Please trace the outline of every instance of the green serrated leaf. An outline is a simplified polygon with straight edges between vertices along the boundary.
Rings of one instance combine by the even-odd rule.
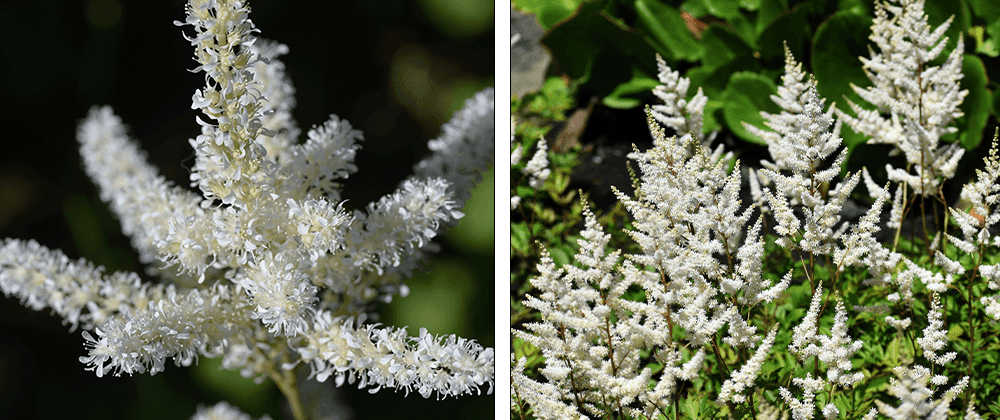
[[[965,331],[960,325],[952,323],[948,331],[947,336],[948,341],[952,341],[957,339]]]

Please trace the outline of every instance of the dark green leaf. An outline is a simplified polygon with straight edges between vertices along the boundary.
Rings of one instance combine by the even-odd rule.
[[[655,0],[635,0],[635,6],[638,22],[637,26],[650,36],[665,59],[669,61],[683,60],[688,61],[696,61],[703,55],[704,51],[702,47],[688,30],[679,10],[671,6]]]
[[[530,249],[530,235],[526,222],[511,223],[511,246],[513,250],[523,254],[528,254]]]
[[[962,146],[969,150],[975,149],[982,140],[983,134],[990,111],[990,95],[986,87],[987,79],[985,66],[980,58],[971,54],[963,54],[962,71],[964,76],[961,82],[961,88],[969,91],[960,107],[965,115],[956,121]]]
[[[633,76],[629,81],[618,85],[610,94],[602,99],[603,104],[611,108],[624,109],[634,108],[643,104],[643,99],[650,96],[652,89],[659,85],[659,81],[655,78],[650,76],[637,66],[633,66]]]
[[[542,0],[517,0],[513,2],[519,10],[535,14],[538,18],[540,26],[544,29],[548,29],[572,15],[582,1],[583,0],[562,0],[558,1]]]
[[[863,87],[871,84],[861,68],[859,57],[869,55],[867,44],[870,31],[871,18],[848,12],[839,12],[818,27],[813,40],[814,47],[812,56],[811,65],[818,82],[817,89],[821,97],[836,103],[841,110],[850,111],[844,97],[862,106],[868,105],[851,89],[851,84]]]
[[[777,88],[771,80],[759,74],[747,72],[739,72],[733,74],[723,96],[723,110],[726,123],[729,129],[737,136],[746,141],[759,144],[765,144],[761,139],[751,134],[742,124],[744,122],[764,129],[764,119],[759,112],[764,111],[775,113],[779,112],[780,108],[769,97],[776,94]]]
[[[615,86],[630,79],[632,66],[638,64],[651,72],[655,72],[655,51],[648,39],[635,29],[627,27],[607,12],[603,1],[596,0],[583,2],[576,13],[553,28],[541,41],[550,48],[561,70],[571,78],[585,84],[599,96],[604,96],[611,92]]]
[[[713,69],[717,69],[731,62],[740,57],[753,57],[753,50],[740,36],[721,25],[710,25],[702,35],[702,42],[706,51],[711,51],[711,53],[705,55],[702,61],[705,68]]]

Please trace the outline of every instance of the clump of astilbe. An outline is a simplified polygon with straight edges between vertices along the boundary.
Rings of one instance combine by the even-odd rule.
[[[174,24],[194,28],[185,38],[195,47],[196,70],[205,73],[206,86],[193,94],[193,108],[201,110],[201,134],[190,142],[196,154],[190,182],[201,194],[171,185],[152,167],[110,107],[93,107],[77,131],[84,167],[132,240],[143,262],[157,265],[152,271],[177,284],[143,284],[134,273],[107,274],[85,261],[73,261],[34,242],[8,238],[0,242],[0,289],[35,309],[50,308],[74,328],[82,327],[89,355],[79,359],[98,375],[163,371],[166,359],[187,367],[198,357],[223,356],[223,366],[259,380],[270,376],[287,396],[295,418],[306,417],[296,389],[296,365],[310,365],[312,378],[357,384],[374,392],[386,387],[440,398],[492,391],[494,350],[453,335],[438,337],[423,330],[413,338],[402,328],[365,323],[375,304],[407,292],[402,280],[409,276],[440,231],[457,223],[469,191],[492,162],[494,95],[491,88],[477,94],[446,124],[440,137],[428,143],[432,154],[414,167],[414,175],[404,180],[397,190],[351,214],[343,208],[339,182],[358,169],[353,162],[363,135],[337,116],[308,131],[305,143],[297,144],[299,131],[291,115],[294,90],[276,57],[287,52],[286,46],[257,39],[249,8],[242,2],[191,0],[185,21]]]
[[[840,144],[833,106],[825,110],[812,78],[786,52],[786,72],[778,95],[772,97],[783,112],[764,115],[770,130],[747,128],[766,140],[773,154],[763,170],[749,173],[771,185],[766,191],[758,185],[758,204],[767,204],[778,235],[761,234],[761,220],[748,229],[749,209],[742,212],[738,201],[740,168],[728,175],[719,159],[711,158],[685,124],[696,116],[682,100],[689,84],[661,64],[662,99],[672,104],[660,109],[660,119],[647,111],[654,148],[631,155],[641,169],[634,197],[614,190],[632,217],[631,237],[642,251],[626,255],[620,265],[602,264],[608,270],[587,274],[593,281],[548,287],[581,288],[590,300],[552,312],[564,294],[550,293],[539,296],[550,310],[535,329],[557,337],[562,350],[575,345],[606,347],[586,354],[602,358],[605,375],[618,363],[609,350],[629,355],[638,347],[645,366],[653,368],[646,390],[625,401],[601,388],[575,388],[565,380],[578,372],[564,362],[553,372],[561,381],[532,382],[537,405],[528,402],[538,418],[576,418],[583,414],[603,417],[672,418],[680,410],[695,418],[722,416],[754,418],[754,407],[774,406],[795,418],[866,418],[948,418],[952,402],[961,396],[967,419],[979,418],[969,388],[995,398],[995,373],[989,368],[997,354],[984,337],[995,332],[983,322],[1000,314],[997,296],[982,297],[985,291],[999,289],[1000,271],[994,246],[1000,244],[988,231],[1000,221],[1000,161],[995,145],[977,181],[965,187],[961,197],[971,208],[949,210],[964,237],[942,233],[916,256],[883,245],[876,239],[884,204],[894,202],[889,226],[898,228],[904,209],[914,199],[888,193],[900,174],[881,187],[863,170],[835,183],[846,151],[830,159]],[[602,297],[622,295],[605,320],[618,333],[630,328],[636,336],[620,339],[571,339],[558,324],[609,304]],[[951,57],[940,70],[923,68],[924,97],[939,111],[960,95]],[[841,208],[861,178],[875,201],[859,221],[836,229]],[[916,129],[906,115],[885,119],[881,129],[891,131],[898,120],[901,134],[912,128],[923,137],[934,123],[945,134],[951,121],[944,112]],[[933,168],[938,183],[947,179],[958,152],[945,147],[932,150],[938,160],[915,170],[922,176]],[[881,66],[906,66],[913,49],[895,53],[882,65],[868,59],[871,75]],[[883,4],[874,30],[905,10]],[[793,316],[811,292],[808,308],[797,324],[776,322]],[[921,4],[904,2],[910,20],[923,21]],[[516,379],[524,382],[524,361],[511,360]],[[673,127],[684,140],[668,139],[658,121]],[[608,398],[587,404],[573,398],[584,393]],[[795,270],[803,271],[808,284],[790,285]],[[922,57],[937,56],[945,42],[933,42],[935,51],[924,48]],[[896,189],[928,192],[910,184],[911,178]],[[589,270],[597,266],[594,259],[577,259]],[[556,350],[539,348],[551,364]],[[791,270],[776,285],[771,282],[790,266]],[[807,262],[800,258],[805,254],[824,256]],[[524,410],[526,397],[511,410]],[[877,382],[896,375],[887,387]],[[899,405],[889,405],[887,396],[899,399]],[[606,384],[623,384],[606,375]],[[618,256],[614,248],[601,254]],[[789,250],[771,246],[773,240]]]
[[[851,86],[861,98],[875,106],[876,110],[868,110],[848,101],[856,117],[838,110],[838,115],[855,131],[869,137],[868,144],[889,144],[894,146],[892,155],[902,153],[907,161],[907,168],[895,168],[889,163],[886,167],[890,181],[898,182],[892,215],[896,227],[905,213],[900,206],[909,206],[906,190],[911,190],[921,197],[934,196],[944,204],[941,188],[942,182],[953,177],[964,151],[958,143],[939,146],[940,137],[958,131],[951,124],[964,113],[958,108],[969,91],[960,89],[963,43],[960,37],[956,46],[941,66],[928,66],[943,52],[949,38],[943,36],[952,21],[953,17],[932,31],[925,14],[923,0],[901,0],[898,6],[884,1],[876,2],[871,38],[879,50],[871,50],[871,58],[860,58],[872,86],[865,88]]]
[[[529,295],[524,304],[539,311],[542,322],[524,324],[534,335],[514,329],[514,334],[541,349],[547,360],[546,367],[540,370],[549,383],[539,383],[525,377],[514,375],[512,384],[516,394],[534,407],[539,418],[562,418],[568,412],[573,412],[575,417],[585,418],[584,413],[599,415],[604,409],[620,411],[633,403],[645,389],[652,372],[647,368],[639,369],[639,349],[654,339],[666,340],[663,334],[653,337],[637,334],[622,305],[622,295],[628,287],[628,281],[615,275],[620,252],[604,253],[611,235],[605,234],[589,209],[584,207],[586,226],[576,259],[584,268],[569,266],[559,269],[545,250],[538,268],[540,275],[530,281],[538,292],[538,297]],[[618,322],[611,323],[612,312],[618,317]],[[562,407],[558,410],[542,409],[538,407]],[[575,407],[567,405],[567,401],[575,401]]]
[[[718,339],[740,352],[739,369],[727,367],[718,400],[724,404],[754,403],[751,392],[757,375],[774,342],[775,329],[762,339],[743,314],[755,305],[775,300],[789,284],[789,277],[774,285],[760,275],[763,244],[760,240],[760,221],[751,230],[744,248],[737,247],[751,209],[740,210],[738,171],[727,176],[725,163],[711,157],[690,137],[684,145],[667,136],[649,111],[647,120],[654,139],[654,149],[633,154],[642,174],[634,199],[614,189],[633,219],[634,230],[628,232],[643,252],[630,255],[618,266],[618,252],[604,253],[609,239],[586,209],[587,224],[576,260],[584,269],[568,266],[558,270],[547,253],[539,266],[540,276],[530,280],[540,294],[528,297],[524,305],[540,310],[542,322],[525,325],[531,333],[515,330],[513,334],[540,348],[547,365],[540,371],[548,382],[536,382],[519,373],[514,375],[513,395],[534,407],[537,418],[566,418],[568,409],[572,418],[585,414],[598,416],[619,413],[635,417],[653,418],[667,411],[677,397],[682,381],[697,378],[710,351],[721,361]],[[662,368],[655,373],[638,362],[645,348]],[[623,299],[629,288],[643,290],[643,299]],[[674,329],[684,333],[675,341]],[[523,360],[511,366],[517,371]],[[745,350],[756,349],[750,358]]]

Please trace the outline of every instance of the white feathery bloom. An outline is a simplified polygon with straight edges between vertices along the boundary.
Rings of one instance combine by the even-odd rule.
[[[815,287],[809,309],[804,317],[797,326],[793,328],[792,341],[788,347],[789,350],[798,354],[800,360],[805,360],[808,356],[817,355],[817,349],[813,343],[817,340],[817,325],[819,317],[820,303],[823,294],[822,281]]]
[[[923,0],[901,0],[897,6],[890,2],[877,1],[870,39],[875,45],[870,58],[861,58],[864,70],[874,86],[864,88],[852,86],[855,92],[864,100],[876,106],[878,110],[866,110],[853,103],[848,102],[856,117],[837,110],[839,117],[856,131],[870,137],[869,144],[881,143],[894,145],[897,152],[902,152],[915,173],[886,164],[890,180],[906,184],[918,194],[925,196],[937,193],[942,180],[953,177],[964,151],[958,143],[938,147],[940,137],[958,130],[948,125],[963,115],[959,107],[968,91],[960,88],[962,54],[964,50],[963,41],[960,37],[955,48],[940,67],[927,65],[943,52],[948,40],[943,34],[951,24],[953,17],[932,31],[925,14]]]
[[[295,91],[278,57],[288,52],[287,46],[257,39],[249,7],[242,1],[190,0],[185,21],[174,24],[194,28],[185,37],[195,48],[196,72],[204,72],[207,85],[192,96],[192,109],[200,110],[201,135],[190,141],[196,155],[190,179],[201,195],[173,186],[157,173],[109,107],[93,107],[77,130],[83,165],[138,250],[141,261],[176,284],[143,284],[135,273],[105,274],[102,269],[25,240],[0,240],[0,290],[34,309],[52,308],[72,329],[83,327],[88,355],[79,359],[97,375],[163,371],[167,358],[187,367],[199,357],[223,356],[223,366],[260,379],[278,369],[293,369],[298,362],[313,365],[314,375],[359,381],[362,387],[412,389],[426,397],[492,393],[494,350],[453,335],[408,337],[403,328],[361,324],[376,303],[408,292],[403,280],[433,246],[430,242],[463,216],[460,209],[493,160],[494,89],[479,92],[443,126],[441,137],[427,143],[431,153],[395,191],[351,214],[344,206],[341,181],[357,170],[354,162],[363,134],[335,115],[309,131],[300,145],[298,124],[291,118]],[[204,415],[226,410],[217,406]]]
[[[431,154],[415,165],[414,174],[421,178],[443,178],[451,184],[455,202],[462,208],[471,195],[472,188],[482,181],[482,173],[493,165],[494,153],[494,133],[495,91],[492,86],[477,93],[465,101],[463,108],[456,112],[449,121],[442,126],[442,132],[440,136],[427,142]]]
[[[947,345],[947,331],[942,329],[944,327],[942,310],[939,293],[934,293],[932,298],[931,307],[928,313],[928,325],[923,331],[923,337],[917,338],[916,342],[923,348],[923,354],[925,358],[938,365],[943,365],[955,359],[957,352],[951,352],[940,355],[936,354]]]
[[[524,173],[530,177],[529,184],[534,189],[539,190],[544,187],[544,183],[550,174],[549,163],[547,157],[548,150],[544,137],[540,137],[536,145],[536,151],[531,159],[527,163],[524,169]]]
[[[364,139],[360,131],[353,129],[348,121],[339,119],[336,115],[331,115],[329,119],[320,126],[315,126],[308,131],[305,143],[287,148],[278,156],[280,180],[276,182],[275,189],[284,196],[318,198],[323,197],[332,202],[341,202],[340,191],[342,184],[337,180],[346,179],[359,168],[353,163],[360,146],[358,142]]]
[[[839,410],[837,409],[836,405],[832,403],[828,403],[823,407],[822,411],[825,419],[830,420],[834,420],[838,418],[839,414]]]
[[[202,134],[190,141],[195,150],[195,161],[191,176],[192,185],[199,187],[205,196],[246,210],[254,207],[257,199],[272,187],[272,176],[267,165],[261,165],[267,150],[255,139],[261,134],[270,134],[260,122],[263,112],[261,92],[263,88],[250,69],[262,58],[249,47],[256,43],[255,33],[260,32],[249,18],[250,9],[240,2],[218,3],[208,0],[193,0],[187,5],[188,17],[184,22],[174,21],[176,26],[192,26],[195,35],[185,37],[195,48],[195,60],[200,64],[195,70],[206,74],[206,87],[193,94],[193,109],[200,109],[210,122],[197,119],[202,128]]]
[[[3,239],[0,243],[0,289],[6,296],[19,298],[24,305],[35,310],[49,308],[62,317],[72,330],[82,325],[85,331],[104,324],[115,314],[132,312],[163,295],[163,287],[144,285],[136,273],[118,272],[105,275],[103,267],[97,267],[85,260],[72,261],[60,251],[49,249],[32,240]]]
[[[191,420],[254,420],[251,416],[243,412],[237,407],[231,405],[225,401],[222,401],[210,407],[199,405],[196,414],[191,417]],[[259,420],[270,420],[269,416],[265,414]]]
[[[998,130],[994,136],[988,156],[984,158],[985,170],[976,170],[976,180],[963,186],[960,197],[962,202],[968,203],[975,212],[983,218],[981,221],[969,213],[967,209],[951,208],[951,214],[959,226],[967,243],[982,246],[989,245],[989,239],[993,236],[989,231],[1000,219],[1000,188],[997,184],[1000,179],[1000,156],[998,156],[998,137],[1000,130]],[[997,276],[991,270],[990,275],[994,277]],[[973,252],[962,250],[969,253]]]
[[[737,371],[732,373],[731,377],[724,382],[720,391],[717,401],[720,403],[730,400],[740,403],[746,400],[746,396],[740,394],[746,389],[751,387],[772,345],[773,345],[777,330],[772,330],[764,339],[758,347],[752,357]]]
[[[140,261],[147,264],[164,258],[162,251],[168,251],[185,266],[207,268],[204,264],[204,253],[212,251],[212,236],[210,232],[189,228],[195,221],[205,218],[205,211],[198,205],[203,198],[187,190],[170,185],[146,160],[146,153],[128,136],[126,127],[110,107],[92,107],[78,128],[77,133],[84,170],[97,187],[101,200],[107,202],[111,210],[121,222],[122,232],[130,237],[134,248],[138,251]]]
[[[835,241],[845,226],[834,232],[834,227],[840,220],[839,211],[859,181],[859,175],[855,173],[826,192],[821,187],[829,184],[839,173],[847,153],[846,148],[841,150],[828,168],[823,169],[824,163],[841,145],[839,121],[835,125],[833,118],[834,107],[823,110],[825,100],[818,95],[815,79],[810,75],[808,81],[802,81],[806,76],[786,45],[785,50],[785,73],[782,77],[782,85],[778,89],[779,95],[772,95],[771,99],[783,109],[779,114],[760,112],[770,130],[764,130],[744,123],[744,127],[751,133],[761,138],[767,143],[773,162],[761,161],[764,168],[760,172],[774,184],[779,194],[766,195],[779,224],[776,229],[783,237],[779,239],[782,246],[790,246],[793,235],[802,234],[798,245],[803,251],[818,254],[830,254],[836,251]],[[800,233],[798,220],[789,207],[801,205],[804,218]],[[776,195],[789,199],[787,204],[778,201]]]
[[[943,420],[948,418],[950,404],[954,399],[969,383],[969,376],[965,377],[949,389],[937,400],[932,400],[936,391],[927,387],[932,377],[930,370],[918,365],[913,367],[899,366],[893,369],[896,377],[890,380],[889,394],[899,399],[901,404],[894,407],[880,400],[876,400],[875,403],[881,413],[894,420],[938,419]]]
[[[792,383],[799,386],[803,389],[803,396],[802,401],[795,397],[788,389],[779,386],[779,394],[792,411],[792,416],[793,420],[808,420],[813,418],[815,413],[815,399],[816,393],[821,392],[827,383],[821,379],[812,377],[812,374],[807,372],[805,378],[792,377]]]
[[[819,345],[818,354],[818,359],[827,365],[827,380],[833,384],[848,388],[864,379],[864,374],[860,372],[849,373],[852,368],[851,357],[863,346],[863,342],[859,340],[852,340],[847,333],[847,315],[843,302],[838,299],[834,323],[829,336],[823,335],[818,336]]]
[[[260,95],[267,100],[261,102],[262,114],[260,118],[261,126],[270,132],[271,136],[258,136],[256,140],[264,147],[266,156],[270,156],[279,161],[285,161],[290,158],[289,153],[298,140],[301,131],[293,117],[292,112],[296,104],[295,89],[283,63],[277,58],[290,53],[287,45],[258,37],[256,42],[249,46],[250,54],[258,56],[262,58],[247,69],[263,88]]]
[[[189,366],[200,354],[209,357],[219,356],[226,346],[228,337],[250,328],[249,306],[244,293],[227,285],[217,284],[207,289],[194,289],[179,293],[172,285],[165,288],[161,299],[148,302],[146,307],[138,307],[133,311],[114,317],[96,329],[97,339],[85,330],[83,334],[90,355],[80,357],[80,361],[100,376],[113,371],[115,375],[148,372],[154,374],[164,370],[164,363],[168,357],[173,359],[178,366]]]
[[[892,316],[887,316],[883,319],[886,323],[892,326],[901,332],[907,330],[911,323],[911,319],[908,317],[900,320]]]
[[[687,145],[690,139],[692,145],[698,145],[709,150],[709,145],[716,135],[714,132],[707,136],[703,133],[704,113],[704,108],[709,101],[700,87],[695,95],[688,101],[687,94],[690,84],[690,78],[680,77],[680,73],[671,69],[657,53],[657,62],[658,70],[657,77],[661,85],[654,88],[653,93],[664,103],[650,106],[650,111],[654,119],[661,124],[675,131],[677,145]],[[723,145],[720,144],[708,154],[713,162],[721,160],[729,160],[732,156],[731,152],[723,152]],[[690,156],[693,151],[692,147],[684,146],[686,155]]]
[[[484,348],[473,341],[451,335],[441,337],[430,334],[422,327],[418,337],[407,336],[406,328],[380,327],[372,324],[363,325],[364,317],[358,319],[333,317],[329,312],[323,311],[316,315],[312,328],[301,335],[302,339],[295,348],[301,356],[301,362],[311,365],[310,377],[323,382],[333,375],[337,385],[358,383],[358,389],[370,388],[369,392],[373,393],[384,387],[400,389],[408,393],[414,391],[427,398],[436,393],[441,398],[481,393],[480,385],[488,385],[488,395],[493,391],[494,356],[492,348]]]

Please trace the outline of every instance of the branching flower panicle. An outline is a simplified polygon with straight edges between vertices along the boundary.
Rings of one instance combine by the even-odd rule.
[[[441,398],[493,392],[494,350],[454,335],[434,336],[421,327],[418,337],[410,337],[405,328],[366,323],[376,304],[408,292],[403,281],[434,248],[431,241],[464,216],[461,210],[493,158],[494,89],[479,92],[443,127],[441,136],[427,143],[431,153],[395,191],[352,212],[345,208],[341,181],[357,170],[354,160],[364,136],[348,122],[335,116],[308,131],[304,144],[297,141],[300,131],[291,115],[295,91],[278,57],[289,52],[286,46],[257,38],[249,7],[242,1],[190,0],[185,21],[174,24],[194,29],[184,35],[195,49],[196,71],[205,73],[206,86],[194,92],[192,108],[200,111],[201,134],[190,141],[196,155],[190,182],[201,194],[169,184],[151,165],[110,107],[93,107],[77,131],[83,165],[129,236],[143,263],[151,264],[150,273],[166,277],[163,284],[142,283],[134,272],[109,274],[85,261],[70,261],[65,255],[28,240],[0,240],[0,290],[34,309],[52,308],[73,330],[81,326],[88,354],[79,360],[98,375],[163,371],[167,360],[187,367],[199,357],[221,357],[224,368],[239,369],[244,377],[272,378],[288,397],[295,418],[304,418],[296,386],[295,365],[310,365],[313,378],[323,381],[330,377],[376,391],[385,388]],[[196,417],[242,418],[226,405],[200,411]]]

